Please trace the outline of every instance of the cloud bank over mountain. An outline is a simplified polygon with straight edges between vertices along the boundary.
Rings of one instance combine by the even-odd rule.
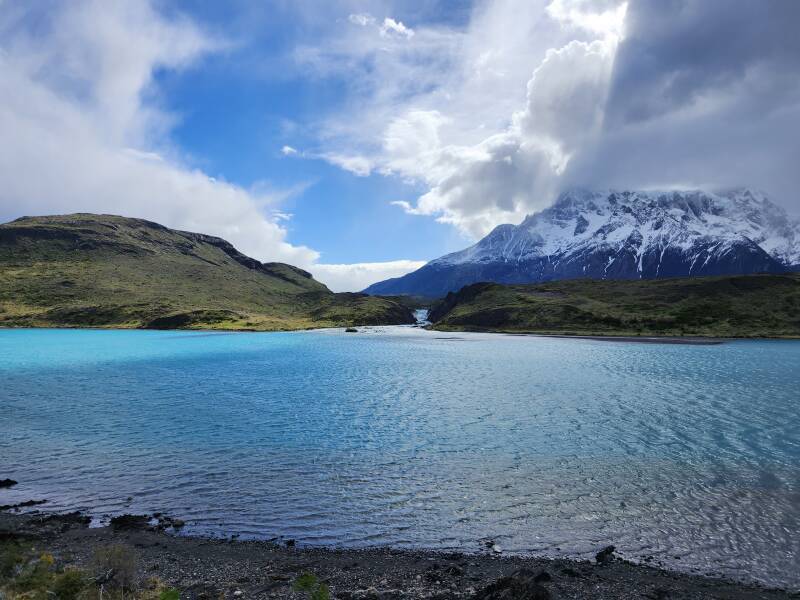
[[[346,62],[356,75],[360,117],[352,130],[343,129],[341,122],[329,123],[328,137],[349,160],[361,176],[369,169],[419,182],[427,189],[416,198],[396,202],[409,213],[435,216],[477,239],[501,222],[516,222],[550,203],[558,191],[570,186],[638,188],[753,186],[767,191],[791,210],[797,210],[800,175],[790,162],[800,153],[800,82],[795,75],[800,61],[800,42],[791,29],[800,21],[800,4],[791,0],[728,2],[724,0],[554,0],[546,2],[489,1],[475,6],[467,29],[415,26],[413,39],[377,40],[350,36],[328,46],[328,58]],[[326,53],[317,48],[314,54],[317,66]]]

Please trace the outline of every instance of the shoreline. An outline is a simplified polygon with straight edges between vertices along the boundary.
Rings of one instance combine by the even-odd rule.
[[[776,340],[788,338],[726,338],[690,336],[685,337],[673,336],[645,336],[613,335],[551,334],[529,333],[517,333],[507,332],[506,335],[519,336],[542,337],[560,339],[573,339],[629,343],[658,344],[697,345],[703,346],[723,344],[730,341],[747,340]]]
[[[798,341],[800,337],[774,337],[674,336],[637,336],[626,334],[618,334],[551,333],[530,331],[455,329],[450,328],[439,329],[431,325],[424,326],[419,324],[385,325],[366,325],[285,329],[221,328],[185,328],[171,329],[112,327],[99,326],[95,327],[57,326],[52,325],[39,327],[31,326],[18,327],[16,326],[0,325],[0,331],[46,330],[65,331],[136,331],[191,332],[220,334],[251,333],[285,333],[342,330],[350,327],[361,329],[396,327],[410,327],[438,333],[469,333],[503,335],[521,337],[535,337],[649,344],[702,345],[718,345],[735,341]]]
[[[272,541],[246,541],[171,534],[140,519],[90,529],[87,518],[79,513],[56,514],[45,512],[14,513],[3,510],[0,514],[0,540],[7,544],[23,544],[52,555],[62,568],[87,568],[96,552],[118,544],[129,547],[136,556],[136,577],[142,584],[154,576],[164,585],[180,590],[181,598],[308,598],[292,588],[296,579],[307,572],[330,587],[331,597],[346,600],[418,598],[457,599],[537,598],[542,599],[615,598],[725,598],[730,600],[799,598],[800,593],[717,577],[683,573],[626,561],[603,549],[594,561],[528,556],[505,556],[488,549],[485,554],[394,549],[385,547],[365,549],[297,548],[290,539],[282,544]],[[512,589],[525,595],[496,595]],[[166,526],[180,521],[165,517]]]

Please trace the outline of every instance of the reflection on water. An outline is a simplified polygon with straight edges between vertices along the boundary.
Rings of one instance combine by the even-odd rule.
[[[0,476],[19,480],[18,487],[0,491],[0,504],[46,496],[55,509],[85,508],[98,515],[159,510],[188,520],[188,533],[268,538],[283,535],[307,544],[356,546],[379,545],[482,551],[481,541],[491,537],[507,551],[584,557],[611,542],[634,561],[652,556],[666,566],[800,587],[800,401],[800,342],[734,342],[716,346],[653,345],[459,333],[458,340],[412,327],[367,329],[359,336],[338,331],[223,335],[188,332],[0,330]]]

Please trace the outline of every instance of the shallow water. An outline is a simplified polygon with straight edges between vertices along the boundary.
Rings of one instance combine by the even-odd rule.
[[[476,334],[443,334],[399,326],[356,334],[331,331],[266,334],[138,331],[0,330],[0,475],[21,481],[15,488],[0,491],[0,504],[43,497],[50,509],[85,509],[98,516],[127,512],[161,511],[188,520],[187,533],[265,538],[284,536],[305,544],[339,546],[383,545],[481,551],[489,538],[508,552],[587,556],[611,542],[634,561],[650,556],[667,566],[800,589],[800,341],[736,341],[717,346],[660,345]]]

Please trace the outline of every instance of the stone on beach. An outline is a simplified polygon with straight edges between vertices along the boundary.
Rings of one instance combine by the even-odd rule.
[[[605,563],[610,561],[614,558],[613,555],[616,549],[614,545],[609,545],[597,553],[595,557],[598,563]]]
[[[522,568],[508,576],[500,579],[481,590],[474,596],[474,600],[550,600],[552,596],[548,589],[541,585],[536,579],[540,576],[530,569]]]

